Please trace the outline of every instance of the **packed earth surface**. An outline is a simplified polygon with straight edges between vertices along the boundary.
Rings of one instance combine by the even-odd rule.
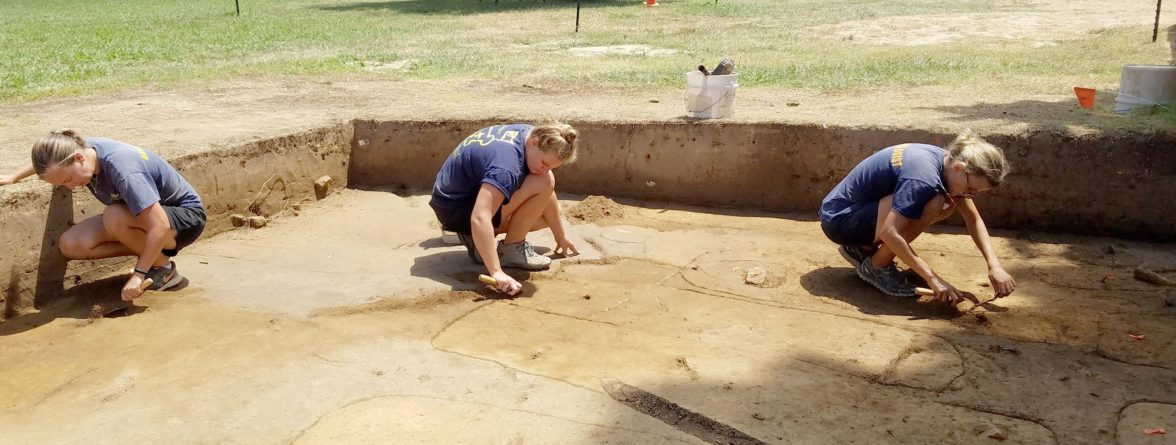
[[[556,259],[551,270],[526,274],[524,293],[509,299],[477,283],[478,268],[461,247],[443,243],[424,195],[380,190],[345,190],[259,229],[239,228],[196,244],[177,258],[190,284],[177,292],[148,293],[123,317],[94,319],[89,309],[117,295],[123,275],[79,277],[66,293],[72,297],[0,325],[6,440],[12,443],[222,443],[706,443],[687,426],[630,408],[605,392],[601,382],[616,381],[656,396],[709,421],[767,443],[988,443],[997,434],[1009,443],[1165,443],[1141,431],[1176,420],[1172,293],[1131,277],[1136,264],[1176,264],[1173,249],[1139,242],[1042,234],[998,234],[995,247],[1021,286],[1013,296],[993,301],[982,263],[966,234],[951,229],[920,238],[917,246],[943,276],[981,299],[954,310],[926,302],[885,297],[863,284],[811,220],[798,215],[723,212],[646,202],[618,203],[599,197],[562,203],[585,214],[615,214],[570,227],[581,255]],[[550,256],[551,236],[544,232],[530,238]],[[749,271],[759,268],[764,279],[749,280]]]
[[[262,229],[240,228],[201,239],[175,259],[190,283],[178,291],[148,292],[127,310],[104,316],[125,280],[124,263],[66,276],[65,297],[9,316],[0,326],[0,443],[218,443],[251,444],[420,443],[571,444],[730,443],[1175,444],[1176,428],[1176,288],[1137,280],[1139,265],[1176,281],[1176,249],[1173,244],[1017,230],[994,230],[994,248],[1019,287],[1011,297],[993,299],[983,259],[961,227],[939,227],[913,245],[946,280],[979,297],[954,309],[926,301],[886,297],[860,281],[811,215],[693,207],[670,203],[560,194],[578,256],[554,256],[552,234],[542,230],[529,238],[554,264],[543,272],[508,271],[525,283],[522,294],[510,299],[483,286],[463,247],[444,242],[423,190],[370,187],[336,190],[327,198],[285,210]],[[681,92],[650,92],[619,87],[572,88],[465,80],[392,80],[356,77],[246,78],[223,84],[167,90],[150,88],[0,106],[0,171],[9,172],[27,161],[27,147],[49,128],[71,128],[144,146],[172,158],[355,119],[531,121],[545,117],[584,121],[685,122]],[[773,122],[835,126],[1015,133],[1050,127],[1086,134],[1132,126],[1128,120],[1080,110],[1069,91],[1035,95],[1000,92],[984,95],[956,86],[919,86],[848,93],[761,88],[739,90],[735,122]],[[1008,38],[1063,39],[1076,32],[1136,23],[1087,2],[1045,2],[1049,16],[984,14],[927,17],[919,27],[870,22],[816,30],[826,36],[866,44],[930,44],[1000,27]],[[4,195],[48,185],[30,180],[0,189]]]

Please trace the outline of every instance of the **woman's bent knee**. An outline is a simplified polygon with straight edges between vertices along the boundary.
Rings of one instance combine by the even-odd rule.
[[[103,226],[107,233],[114,234],[129,227],[134,218],[129,209],[124,205],[120,204],[116,204],[107,207],[102,214],[102,220]]]
[[[85,240],[79,232],[71,229],[62,234],[58,239],[58,248],[65,257],[71,259],[81,258],[88,247]]]
[[[555,178],[553,173],[549,171],[545,174],[532,174],[527,176],[524,180],[523,187],[532,189],[537,194],[553,191],[555,186]]]

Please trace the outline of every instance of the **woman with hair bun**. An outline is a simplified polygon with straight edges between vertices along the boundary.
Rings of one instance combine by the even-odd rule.
[[[990,281],[997,297],[1007,296],[1015,290],[1016,282],[1001,265],[992,246],[986,226],[973,199],[1003,183],[1010,168],[1002,150],[978,137],[970,130],[966,130],[945,148],[924,144],[902,144],[880,150],[858,164],[823,200],[819,215],[822,229],[829,239],[840,245],[839,252],[853,265],[861,278],[888,295],[903,297],[916,297],[916,288],[901,276],[893,262],[897,258],[923,278],[938,300],[955,304],[962,300],[962,293],[935,273],[927,263],[911,248],[910,243],[932,225],[959,211],[975,244],[987,263]]]
[[[501,270],[506,266],[538,271],[549,267],[551,259],[536,253],[525,237],[530,232],[550,227],[557,244],[556,254],[574,255],[580,252],[567,236],[555,190],[555,177],[552,170],[575,161],[578,132],[569,125],[557,122],[533,124],[496,125],[482,129],[464,139],[444,162],[436,178],[430,203],[444,231],[455,232],[472,260],[485,266],[488,273],[495,279],[497,290],[513,295],[520,291],[522,285]],[[495,245],[496,234],[505,234],[505,238]]]

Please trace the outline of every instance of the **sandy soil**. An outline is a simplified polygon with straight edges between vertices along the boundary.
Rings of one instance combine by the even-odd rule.
[[[1141,1],[1108,3],[1100,0],[1035,0],[1026,2],[1032,6],[1030,11],[923,15],[904,16],[896,21],[894,17],[884,17],[870,20],[850,21],[811,27],[814,35],[866,44],[905,45],[913,46],[945,43],[973,37],[1019,40],[1034,46],[1052,45],[1059,40],[1079,38],[1095,30],[1123,26],[1154,24],[1156,6],[1154,2]]]
[[[74,128],[86,135],[98,135],[128,141],[154,150],[167,157],[343,122],[356,118],[391,120],[442,120],[465,119],[509,121],[549,118],[614,122],[687,121],[682,91],[503,84],[475,81],[395,81],[358,77],[344,78],[235,79],[232,83],[167,91],[142,90],[0,107],[0,171],[7,173],[27,161],[29,146],[52,128]],[[972,89],[930,86],[839,94],[775,88],[743,88],[738,93],[735,116],[723,122],[766,122],[884,128],[915,128],[953,132],[968,126],[981,132],[1014,134],[1035,129],[1067,129],[1079,133],[1135,127],[1135,120],[1116,116],[1109,109],[1113,96],[1101,95],[1097,100],[1108,109],[1089,112],[1078,107],[1071,91],[1040,95],[996,91],[978,97]]]
[[[475,283],[478,271],[460,247],[442,245],[424,197],[349,189],[261,229],[241,229],[199,242],[178,259],[191,284],[180,291],[148,294],[130,317],[88,319],[89,305],[115,294],[122,277],[84,277],[69,292],[74,298],[0,325],[0,418],[10,443],[704,443],[699,439],[613,400],[600,386],[602,377],[621,381],[767,443],[997,443],[986,435],[1004,434],[1006,443],[1172,443],[1168,436],[1143,436],[1143,428],[1176,428],[1176,351],[1171,294],[1130,277],[1136,263],[1176,265],[1172,246],[1038,234],[997,238],[997,250],[1021,285],[1016,295],[955,313],[912,301],[883,297],[860,282],[813,223],[785,215],[719,212],[649,203],[630,203],[601,224],[577,224],[571,229],[583,256],[556,260],[553,270],[528,274],[523,296],[504,300]],[[965,235],[949,232],[920,237],[917,246],[950,281],[987,299],[983,263]],[[583,203],[566,201],[564,207],[592,211],[622,207],[599,196]],[[746,284],[746,272],[755,266],[768,272],[762,285]],[[531,236],[542,252],[549,252],[550,234]]]
[[[505,301],[475,283],[478,271],[461,248],[442,244],[424,197],[350,189],[258,230],[242,229],[199,242],[178,259],[192,285],[180,291],[146,295],[129,317],[91,319],[90,308],[115,296],[123,278],[95,275],[71,280],[70,298],[0,325],[0,421],[4,443],[704,443],[683,425],[672,426],[614,400],[600,385],[606,377],[649,392],[699,415],[768,443],[999,443],[1027,443],[1176,444],[1176,434],[1145,436],[1146,427],[1176,432],[1175,293],[1131,279],[1132,268],[1142,263],[1176,269],[1174,246],[1034,233],[999,233],[996,249],[1021,286],[1016,295],[953,313],[931,305],[882,297],[859,281],[807,215],[735,213],[643,202],[620,206],[604,197],[565,203],[582,256],[558,260],[549,272],[527,274],[525,296]],[[358,118],[531,120],[537,117],[630,122],[684,120],[682,91],[593,88],[465,81],[394,81],[358,76],[346,78],[245,79],[173,90],[147,89],[0,107],[0,172],[27,162],[27,147],[48,129],[69,127],[150,147],[169,157]],[[917,87],[841,95],[768,88],[740,89],[734,122],[764,122],[1010,132],[1057,126],[1081,132],[1130,127],[1130,121],[1078,110],[1070,91],[1036,95],[999,91],[979,98],[970,88]],[[896,30],[872,21],[819,30],[837,39],[852,26],[853,42],[922,44],[1000,28],[1009,38],[1064,37],[1075,30],[1144,21],[1148,1],[1100,12],[1106,2],[1047,2],[1059,16],[975,14],[921,18],[925,26]],[[920,238],[916,246],[952,283],[985,297],[983,262],[965,235],[949,230]],[[767,272],[762,285],[746,284],[747,272],[755,267]],[[552,246],[549,234],[532,237],[539,246]],[[1037,28],[1031,36],[1009,22]],[[0,190],[42,186],[32,181]]]

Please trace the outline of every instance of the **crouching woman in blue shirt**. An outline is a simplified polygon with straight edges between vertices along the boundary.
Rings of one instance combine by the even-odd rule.
[[[1008,296],[1016,287],[1016,282],[1001,265],[992,246],[986,226],[973,199],[1003,182],[1010,168],[1002,151],[978,137],[968,129],[945,148],[924,144],[903,144],[882,149],[858,164],[823,200],[819,215],[822,229],[828,238],[841,246],[839,251],[855,268],[861,278],[888,295],[903,297],[916,297],[916,289],[899,274],[893,262],[895,258],[900,259],[927,282],[937,300],[954,303],[961,301],[962,293],[942,278],[911,248],[910,243],[933,224],[959,211],[975,244],[987,262],[989,275],[996,297]]]
[[[532,126],[524,124],[497,125],[482,129],[464,139],[444,162],[436,178],[430,203],[443,229],[455,232],[473,261],[485,265],[487,271],[497,282],[498,290],[513,295],[519,292],[521,284],[503,272],[502,267],[514,267],[529,270],[540,270],[548,268],[552,259],[537,254],[526,238],[527,233],[550,227],[557,244],[555,252],[571,255],[579,253],[575,245],[568,240],[555,193],[555,175],[551,170],[575,161],[578,131],[568,125],[552,121]],[[506,238],[496,246],[496,235],[503,232]]]
[[[129,301],[141,295],[140,286],[147,277],[153,279],[150,290],[164,290],[179,284],[182,278],[171,258],[201,235],[206,221],[205,211],[200,198],[190,184],[167,162],[151,151],[106,138],[83,138],[71,130],[53,131],[34,145],[32,151],[32,163],[14,174],[0,179],[0,185],[11,184],[35,173],[48,183],[73,189],[84,186],[101,202],[107,206],[101,215],[91,217],[67,229],[59,239],[59,248],[66,258],[83,260],[130,256],[138,256],[134,271],[121,291],[122,299]]]

